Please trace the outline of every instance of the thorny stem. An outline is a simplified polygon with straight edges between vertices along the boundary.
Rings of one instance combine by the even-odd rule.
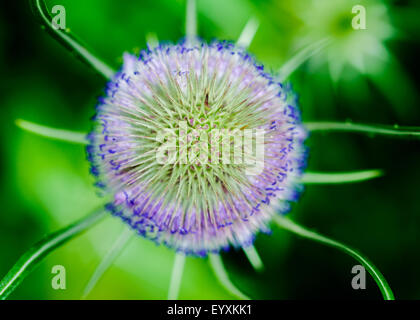
[[[54,28],[52,21],[53,19],[46,5],[44,0],[30,0],[31,5],[39,23],[41,23],[45,30],[64,46],[72,52],[82,61],[91,67],[106,79],[111,79],[115,73],[115,71],[90,51],[73,35],[70,33],[69,29],[62,30]]]
[[[339,242],[326,237],[315,232],[304,228],[288,218],[284,217],[277,215],[279,216],[274,217],[274,221],[278,224],[278,226],[287,230],[300,236],[326,245],[340,250],[348,254],[354,258],[362,264],[366,268],[373,278],[377,284],[385,300],[395,300],[392,290],[386,280],[382,274],[372,262],[357,251]]]
[[[17,287],[35,268],[48,254],[65,243],[88,229],[106,216],[106,210],[100,209],[71,225],[63,229],[53,233],[37,243],[25,253],[21,257],[0,282],[0,300],[5,300]]]
[[[339,131],[348,132],[363,133],[383,135],[390,136],[413,137],[420,137],[420,127],[401,127],[397,125],[392,126],[378,125],[372,125],[360,124],[349,122],[305,122],[304,124],[307,129],[312,132],[319,131]]]

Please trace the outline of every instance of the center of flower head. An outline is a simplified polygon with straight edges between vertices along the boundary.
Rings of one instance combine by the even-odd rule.
[[[245,52],[228,43],[217,42],[189,47],[183,44],[159,46],[155,50],[142,52],[139,58],[126,54],[122,70],[108,86],[107,95],[98,105],[95,130],[91,133],[91,144],[88,148],[89,157],[92,162],[92,171],[98,178],[98,185],[114,195],[114,201],[108,207],[142,235],[181,251],[202,255],[231,245],[242,246],[251,244],[256,232],[268,230],[267,225],[275,211],[285,211],[288,200],[296,198],[295,183],[303,162],[301,150],[303,133],[297,110],[284,88]]]

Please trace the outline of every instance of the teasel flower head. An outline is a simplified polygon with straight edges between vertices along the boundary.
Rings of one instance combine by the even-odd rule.
[[[123,67],[109,83],[104,97],[99,100],[93,130],[89,135],[88,157],[92,164],[91,171],[97,178],[97,185],[114,198],[107,208],[143,236],[184,253],[203,256],[210,252],[217,252],[230,246],[243,247],[251,245],[258,231],[267,232],[273,215],[286,213],[290,202],[297,199],[300,189],[298,182],[305,160],[303,142],[306,134],[301,123],[295,95],[271,75],[244,50],[228,42],[197,42],[190,44],[182,41],[177,44],[163,44],[140,53],[139,58],[125,53]]]

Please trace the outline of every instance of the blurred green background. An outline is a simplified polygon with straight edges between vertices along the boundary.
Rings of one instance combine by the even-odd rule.
[[[419,126],[420,122],[419,95],[420,2],[413,0],[389,1],[371,0],[318,0],[198,0],[199,33],[206,41],[214,38],[236,40],[250,16],[256,16],[261,25],[249,50],[270,70],[275,71],[301,47],[330,35],[335,42],[332,46],[303,65],[291,78],[295,90],[299,95],[304,121],[330,120]],[[42,30],[34,20],[27,1],[7,1],[0,5],[0,106],[1,189],[0,236],[0,276],[4,275],[24,252],[44,235],[61,228],[86,215],[100,204],[90,177],[83,147],[42,138],[22,131],[15,126],[15,119],[21,118],[47,125],[88,132],[97,97],[102,94],[106,82],[77,60]],[[357,248],[373,261],[386,277],[398,299],[420,299],[420,267],[419,238],[420,222],[419,187],[420,141],[337,133],[315,133],[307,141],[310,148],[309,169],[320,171],[339,171],[377,168],[385,170],[385,177],[368,182],[335,186],[307,186],[301,200],[292,207],[291,217],[305,225]],[[351,286],[353,259],[340,252],[294,236],[273,226],[273,235],[258,235],[256,245],[267,269],[261,274],[255,273],[242,252],[232,250],[222,256],[232,279],[245,293],[256,299],[381,299],[381,294],[369,276],[366,290],[353,290]],[[145,34],[155,33],[160,40],[176,41],[184,35],[185,0],[47,0],[49,9],[55,4],[65,5],[68,27],[114,67],[119,67],[123,51],[136,52],[145,47]],[[23,283],[12,295],[11,299],[79,299],[92,272],[124,227],[118,219],[108,217],[88,232],[55,251]],[[89,299],[166,299],[174,253],[136,236],[90,295]],[[232,299],[217,282],[206,260],[188,257],[180,291],[180,299]],[[351,26],[353,4],[363,4],[367,11],[367,30],[353,30]],[[64,265],[67,271],[67,290],[53,290],[51,286],[53,265]]]

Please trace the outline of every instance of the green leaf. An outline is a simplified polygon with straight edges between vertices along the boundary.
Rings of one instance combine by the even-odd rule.
[[[401,127],[397,125],[392,126],[380,125],[375,125],[357,124],[349,122],[305,122],[304,124],[307,129],[312,132],[319,131],[338,131],[349,132],[364,133],[400,137],[420,137],[420,127]]]
[[[102,219],[106,215],[106,211],[104,209],[100,209],[75,223],[63,229],[53,233],[37,243],[25,253],[21,257],[0,282],[0,300],[5,300],[18,286],[50,252],[59,247],[74,237],[79,235]]]
[[[360,182],[380,177],[384,174],[381,170],[363,170],[365,171],[341,172],[328,173],[324,172],[311,172],[309,171],[305,172],[301,180],[302,183],[307,184],[340,184],[347,183]]]
[[[86,137],[86,133],[54,128],[38,124],[28,121],[20,119],[16,119],[16,125],[22,129],[40,136],[72,143],[84,144],[88,144]]]
[[[276,216],[274,219],[278,226],[296,234],[300,236],[332,247],[340,250],[348,254],[354,258],[362,264],[368,271],[371,275],[377,284],[385,300],[393,300],[395,299],[392,291],[389,285],[383,275],[371,261],[365,257],[359,252],[337,241],[328,238],[313,231],[308,230],[294,222],[291,219],[280,216]]]

